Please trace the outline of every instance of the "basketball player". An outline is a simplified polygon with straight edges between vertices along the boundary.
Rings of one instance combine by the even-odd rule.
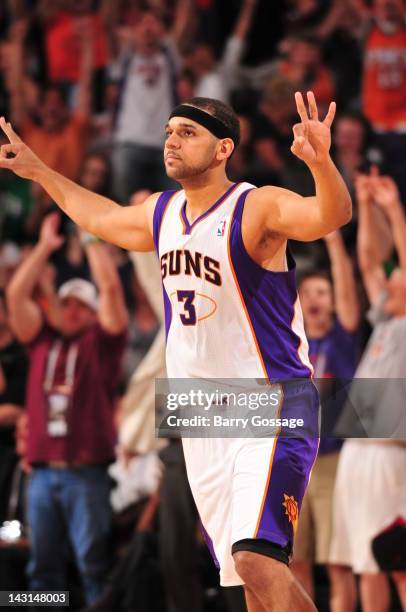
[[[295,282],[295,266],[287,248],[287,238],[305,241],[316,240],[351,220],[351,198],[329,154],[335,106],[332,102],[324,120],[319,120],[315,96],[309,91],[306,105],[300,92],[295,95],[301,122],[294,126],[292,152],[307,164],[315,182],[315,196],[305,198],[284,189],[270,186],[257,189],[247,183],[231,184],[226,175],[226,164],[239,140],[239,122],[231,108],[215,99],[196,98],[174,109],[167,122],[164,158],[167,174],[180,183],[184,189],[152,195],[141,206],[124,208],[77,185],[49,168],[25,145],[3,118],[0,125],[11,143],[1,146],[0,166],[41,184],[54,200],[79,226],[103,239],[130,250],[149,251],[155,247],[161,260],[167,339],[167,370],[169,378],[251,378],[308,380],[301,391],[285,399],[280,414],[305,412],[311,420],[318,412],[318,397],[310,378],[312,373]],[[316,609],[288,567],[300,507],[317,451],[317,439],[310,436],[294,438],[277,436],[272,438],[218,439],[183,439],[189,481],[213,555],[219,566],[222,586],[244,584],[249,612],[305,612]]]

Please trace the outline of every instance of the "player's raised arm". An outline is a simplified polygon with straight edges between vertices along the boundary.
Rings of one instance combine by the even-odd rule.
[[[38,182],[51,197],[56,204],[76,223],[82,228],[104,240],[115,244],[123,248],[136,251],[149,251],[154,249],[152,223],[157,194],[150,196],[144,203],[137,207],[122,207],[111,200],[87,190],[48,167],[27,146],[12,129],[11,125],[1,118],[0,127],[9,139],[9,144],[2,145],[0,151],[0,168],[9,169],[19,176]]]
[[[308,110],[307,110],[302,96],[298,91],[295,96],[297,107],[301,122],[293,126],[294,139],[291,150],[298,158],[305,162],[314,178],[316,195],[311,197],[304,197],[285,189],[274,187],[263,187],[251,193],[249,197],[255,201],[255,209],[262,218],[264,224],[269,230],[278,234],[282,237],[305,241],[315,240],[347,223],[351,219],[352,209],[351,197],[345,184],[330,156],[331,136],[331,127],[335,114],[336,106],[333,101],[324,120],[319,121],[317,105],[313,92],[307,92]]]

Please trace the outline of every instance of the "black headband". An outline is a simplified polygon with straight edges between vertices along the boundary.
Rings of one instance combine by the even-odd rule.
[[[233,140],[235,147],[237,147],[239,140],[238,134],[231,128],[227,126],[221,121],[207,112],[203,110],[193,106],[185,104],[181,104],[173,109],[170,115],[169,120],[174,117],[184,117],[190,119],[203,126],[215,136],[220,139],[229,138]]]

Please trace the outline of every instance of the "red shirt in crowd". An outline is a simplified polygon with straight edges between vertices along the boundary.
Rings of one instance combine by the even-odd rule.
[[[363,96],[363,112],[376,129],[393,130],[400,127],[406,127],[406,26],[391,34],[386,34],[374,25],[367,38],[364,55]]]
[[[75,82],[79,79],[81,58],[80,43],[75,27],[78,20],[79,19],[67,12],[61,11],[46,29],[45,41],[46,45],[47,60],[50,80],[55,81],[70,81]],[[101,68],[105,66],[107,62],[107,47],[106,38],[100,16],[96,13],[88,16],[92,30],[91,34],[93,41],[94,68]]]
[[[27,460],[30,463],[60,461],[71,463],[104,463],[113,459],[116,439],[113,420],[114,416],[113,412],[121,373],[121,363],[127,337],[126,331],[117,335],[112,335],[103,330],[97,323],[75,339],[64,340],[58,332],[45,325],[40,333],[27,347],[30,363],[26,399],[28,418]],[[62,341],[54,372],[54,384],[63,384],[65,376],[67,358],[71,345],[75,343],[77,347],[77,357],[74,372],[74,382],[66,416],[67,426],[67,434],[62,436],[50,436],[48,432],[48,406],[44,384],[50,353],[58,339]]]

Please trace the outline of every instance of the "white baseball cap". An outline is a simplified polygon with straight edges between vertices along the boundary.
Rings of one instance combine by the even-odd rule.
[[[91,282],[80,278],[74,278],[64,283],[58,290],[58,295],[61,300],[69,297],[73,297],[79,300],[96,312],[98,308],[98,300],[96,288]]]

